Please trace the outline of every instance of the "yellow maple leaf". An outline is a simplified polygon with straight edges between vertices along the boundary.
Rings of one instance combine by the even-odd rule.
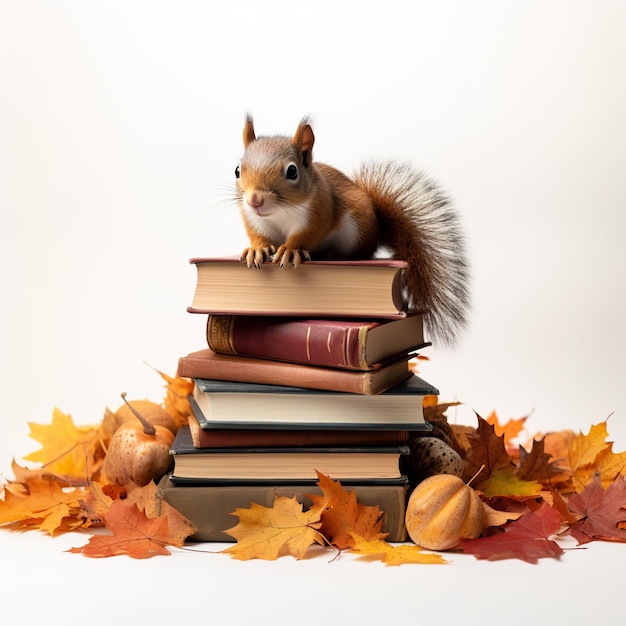
[[[603,488],[606,489],[619,477],[626,476],[626,452],[617,453],[613,452],[612,448],[613,444],[608,441],[605,448],[599,450],[593,462],[578,466],[572,474],[571,481],[575,491],[579,492],[592,482],[596,476],[600,477]]]
[[[588,434],[586,435],[581,432],[576,436],[572,440],[569,447],[569,463],[572,470],[575,471],[580,467],[594,463],[599,453],[607,448],[606,437],[607,439],[608,433],[606,421],[601,423],[591,426]]]
[[[95,467],[95,461],[100,444],[98,435],[99,427],[95,426],[76,427],[70,415],[66,414],[55,408],[53,412],[52,424],[45,425],[29,422],[30,430],[29,436],[43,444],[41,449],[28,455],[23,459],[43,463],[49,472],[71,478],[79,478],[86,479],[92,475]]]
[[[598,424],[592,425],[589,431],[586,435],[581,432],[577,435],[573,437],[570,443],[568,453],[568,461],[570,469],[572,473],[571,481],[575,489],[579,491],[592,480],[596,472],[595,465],[600,455],[605,454],[607,450],[611,450],[611,444],[606,441],[608,435],[607,422],[605,421]]]
[[[423,551],[419,546],[415,545],[404,544],[394,545],[378,539],[370,540],[365,539],[356,534],[352,533],[354,545],[349,552],[364,556],[377,558],[388,565],[415,564],[443,564],[448,563],[441,555]]]
[[[236,544],[222,551],[239,560],[259,559],[274,560],[284,554],[291,554],[297,559],[302,559],[311,545],[315,543],[322,544],[328,543],[318,529],[321,527],[320,511],[315,507],[305,512],[296,497],[276,496],[272,507],[265,507],[252,502],[249,509],[238,508],[231,514],[239,516],[239,523],[225,532],[238,539]]]
[[[518,519],[522,515],[521,511],[514,512],[510,511],[503,511],[495,509],[485,502],[482,502],[483,508],[485,515],[485,519],[484,528],[502,526],[512,520]]]
[[[493,470],[489,476],[480,483],[480,491],[487,497],[501,496],[516,499],[522,499],[539,496],[542,492],[543,488],[540,482],[524,480],[517,477],[513,465]]]

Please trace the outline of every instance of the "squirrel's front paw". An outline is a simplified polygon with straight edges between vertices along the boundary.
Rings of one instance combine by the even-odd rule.
[[[254,268],[260,269],[262,264],[266,261],[269,261],[271,257],[275,252],[275,246],[269,246],[267,247],[251,247],[244,249],[240,257],[240,261],[246,263],[249,268],[256,267]]]
[[[278,263],[282,269],[286,265],[290,265],[295,269],[300,265],[302,261],[310,261],[311,257],[308,250],[292,248],[282,245],[277,250],[272,260],[273,263]]]

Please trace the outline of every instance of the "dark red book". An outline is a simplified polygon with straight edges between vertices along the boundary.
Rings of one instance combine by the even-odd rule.
[[[325,367],[360,370],[376,369],[386,362],[414,352],[428,344],[424,337],[423,315],[417,314],[396,320],[318,319],[275,316],[257,316],[212,314],[208,317],[206,330],[207,342],[210,348],[218,353],[258,358]]]
[[[288,429],[252,429],[231,428],[203,429],[195,414],[200,409],[192,398],[191,403],[194,414],[188,417],[191,438],[195,448],[241,448],[264,447],[299,447],[352,445],[357,446],[395,446],[408,444],[411,433],[407,430],[376,430]]]

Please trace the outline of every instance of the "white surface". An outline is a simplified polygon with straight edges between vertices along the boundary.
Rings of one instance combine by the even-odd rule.
[[[615,451],[626,449],[626,403],[623,392],[625,350],[624,149],[626,142],[626,5],[620,2],[316,2],[305,6],[287,2],[119,2],[4,1],[0,3],[0,245],[2,284],[0,295],[0,472],[11,477],[10,462],[38,448],[28,435],[28,422],[49,423],[54,405],[72,415],[77,425],[99,422],[106,406],[117,408],[121,390],[133,397],[162,398],[162,381],[147,364],[173,374],[178,356],[202,347],[204,319],[187,314],[195,278],[188,257],[236,253],[246,243],[236,210],[227,200],[240,150],[243,112],[252,111],[259,133],[291,133],[304,113],[316,120],[316,157],[349,171],[364,157],[407,157],[445,184],[463,214],[473,266],[475,302],[471,330],[456,351],[431,351],[421,374],[440,388],[442,400],[460,399],[468,406],[458,419],[474,421],[470,408],[485,416],[494,408],[504,420],[530,413],[528,434],[567,427],[583,430],[607,417]],[[581,621],[617,616],[619,580],[613,573],[626,554],[626,545],[595,544],[536,566],[516,562],[486,563],[458,556],[453,565],[391,568],[350,559],[237,563],[225,557],[184,552],[143,562],[122,558],[92,560],[62,551],[87,539],[0,532],[0,588],[26,624],[44,616],[50,624],[67,623],[67,607],[93,624],[107,623],[125,610],[163,624],[174,616],[190,619],[208,609],[239,624],[254,615],[259,623],[286,622],[310,623],[337,601],[339,617],[376,624],[426,616],[447,623],[495,617],[519,625],[531,616]]]

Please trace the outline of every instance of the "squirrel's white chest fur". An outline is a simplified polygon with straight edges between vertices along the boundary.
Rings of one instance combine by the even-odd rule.
[[[308,226],[308,216],[310,212],[310,201],[284,207],[278,204],[274,204],[269,211],[267,198],[264,207],[264,214],[260,215],[244,200],[244,207],[249,221],[254,230],[265,237],[277,246],[282,245],[289,237],[306,230]],[[350,253],[355,247],[358,240],[358,227],[355,221],[347,212],[343,216],[337,227],[330,232],[315,249],[319,251],[334,250],[339,250],[345,253]]]
[[[255,231],[271,240],[276,245],[282,244],[286,238],[306,229],[308,222],[307,218],[310,208],[310,201],[287,207],[272,202],[268,197],[264,200],[263,213],[259,214],[255,209],[248,204],[244,198],[243,204],[249,221]]]

